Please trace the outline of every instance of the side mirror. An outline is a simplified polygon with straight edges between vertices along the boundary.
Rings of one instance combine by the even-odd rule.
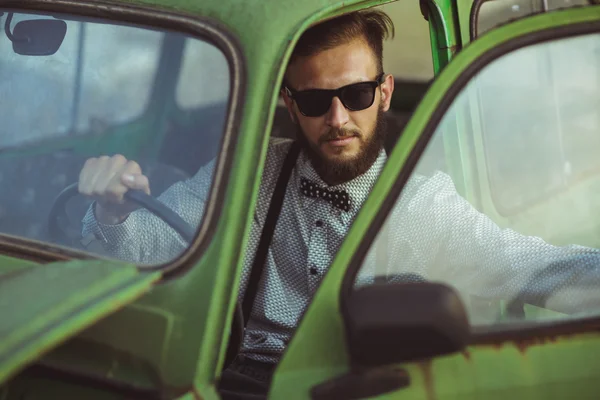
[[[36,20],[28,20],[17,23],[12,34],[10,33],[10,29],[5,30],[13,45],[13,51],[18,54],[32,56],[46,56],[55,54],[61,46],[67,31],[67,25],[65,21],[48,19],[40,19]]]
[[[362,287],[351,293],[345,304],[344,315],[348,349],[353,366],[371,367],[429,358],[462,350],[468,343],[470,335],[470,327],[466,310],[455,290],[447,285],[434,283],[402,283],[398,284],[376,284]]]

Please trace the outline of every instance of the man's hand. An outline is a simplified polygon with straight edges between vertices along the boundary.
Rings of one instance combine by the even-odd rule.
[[[78,189],[81,194],[93,198],[97,203],[95,212],[97,220],[104,224],[117,224],[125,220],[130,213],[135,210],[136,206],[124,200],[124,194],[131,189],[141,190],[150,195],[149,181],[147,177],[143,175],[139,164],[134,161],[130,161],[120,154],[112,157],[104,156],[88,159],[80,173]]]

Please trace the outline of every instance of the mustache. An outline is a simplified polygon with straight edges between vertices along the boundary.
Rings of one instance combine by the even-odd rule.
[[[360,137],[361,133],[355,130],[343,129],[330,129],[327,133],[321,136],[318,141],[319,145],[320,145],[328,141],[333,140],[340,138],[353,137],[353,136]]]

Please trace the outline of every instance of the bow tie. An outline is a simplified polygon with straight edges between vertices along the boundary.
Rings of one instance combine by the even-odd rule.
[[[310,198],[320,198],[330,203],[334,206],[344,211],[350,211],[350,201],[349,194],[344,190],[331,190],[324,188],[305,178],[301,178],[300,191],[306,196]]]

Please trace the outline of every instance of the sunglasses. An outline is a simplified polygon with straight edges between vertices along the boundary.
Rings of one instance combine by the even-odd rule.
[[[384,73],[382,73],[373,81],[368,81],[355,83],[336,89],[313,89],[297,91],[284,86],[284,90],[289,98],[295,101],[301,114],[308,117],[318,117],[324,115],[329,110],[333,98],[338,97],[346,109],[353,111],[360,111],[368,108],[374,103],[376,88],[384,82]]]

